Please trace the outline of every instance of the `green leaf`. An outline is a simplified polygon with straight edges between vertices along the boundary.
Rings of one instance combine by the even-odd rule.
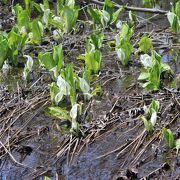
[[[56,66],[55,62],[53,60],[52,55],[48,52],[43,54],[41,53],[39,53],[38,58],[40,62],[40,64],[44,66],[46,69],[50,71],[52,68]]]
[[[64,29],[65,33],[66,33],[70,32],[75,25],[78,17],[79,9],[78,7],[74,7],[72,10],[70,7],[66,6],[63,8],[62,15],[61,13],[64,23]]]
[[[150,81],[152,85],[153,86],[149,88],[152,90],[158,90],[160,85],[160,81],[161,69],[160,64],[157,62],[150,71],[150,76],[149,81]]]
[[[90,70],[96,74],[99,72],[101,64],[101,60],[102,56],[101,51],[97,50],[93,50],[95,51],[92,51],[86,54],[85,57],[85,61],[86,65],[89,69]]]
[[[83,73],[83,77],[90,85],[91,77],[91,70],[87,67],[86,66]]]
[[[74,106],[72,105],[76,104],[76,82],[75,84],[76,79],[76,75],[74,71],[73,66],[72,64],[68,64],[68,66],[66,68],[65,72],[66,80],[70,85],[71,89],[70,87],[70,95],[71,105]]]
[[[147,132],[152,132],[153,131],[153,127],[151,123],[152,122],[150,122],[143,116],[141,116],[141,120],[143,121],[144,125],[145,128]]]
[[[20,28],[25,27],[27,31],[28,29],[29,31],[29,28],[30,18],[28,12],[26,10],[22,10],[22,11],[18,13],[17,19],[18,25]]]
[[[52,82],[54,83],[51,83],[50,88],[50,93],[51,101],[54,102],[55,102],[55,96],[59,93],[59,89],[56,84],[57,83]]]
[[[101,18],[102,16],[100,11],[96,9],[91,8],[93,7],[88,7],[87,10],[88,13],[94,21],[95,24],[101,24]]]
[[[148,111],[151,116],[152,114],[154,109],[158,114],[159,108],[160,106],[159,101],[155,100],[153,100],[149,106],[148,110],[149,109]]]
[[[178,1],[175,5],[175,13],[180,20],[180,1]]]
[[[146,36],[148,35],[143,35],[140,40],[139,44],[139,48],[141,52],[148,53],[152,48],[152,43],[151,39]]]
[[[47,114],[48,112],[48,115],[55,117],[59,119],[63,119],[68,120],[70,119],[70,115],[68,111],[66,109],[56,106],[50,106],[52,107],[48,107]]]
[[[28,13],[29,15],[30,13],[30,6],[31,0],[24,0],[25,6],[25,8]]]
[[[55,63],[57,66],[57,70],[59,73],[61,69],[64,65],[64,59],[62,47],[62,44],[61,44],[57,46],[55,46],[53,47],[54,51],[53,52],[53,59]]]
[[[64,6],[64,0],[57,0],[57,13],[59,16]]]
[[[104,35],[105,34],[101,33],[95,32],[97,33],[92,33],[90,36],[90,41],[95,47],[95,49],[99,50],[101,48],[104,36]]]
[[[113,9],[114,6],[111,0],[105,0],[104,6],[103,9],[105,11],[109,14],[109,19],[107,23],[112,21],[113,16],[114,8]]]
[[[8,50],[8,42],[6,38],[2,35],[0,33],[0,68],[2,68],[4,61],[6,58]]]
[[[175,145],[174,136],[171,130],[170,129],[162,128],[162,133],[164,137],[166,143],[168,147],[172,149],[172,147],[173,149]]]
[[[43,26],[41,22],[37,19],[35,19],[31,24],[31,30],[33,34],[33,36],[32,41],[36,44],[40,44],[42,35],[43,35]]]
[[[113,12],[111,24],[116,23],[117,20],[121,12],[122,13],[124,11],[124,7],[119,8],[116,12],[115,10],[114,14]]]
[[[127,65],[130,59],[131,55],[133,51],[133,46],[129,43],[130,42],[124,39],[121,39],[121,42],[119,46],[122,52],[124,53],[123,58],[120,59],[122,64],[125,65]]]
[[[120,38],[128,41],[130,40],[132,36],[134,31],[132,27],[131,29],[127,23],[124,23],[122,26],[121,33],[120,34]]]
[[[49,4],[48,0],[43,0],[44,10],[49,9],[51,8],[49,8]]]
[[[150,76],[150,73],[146,70],[147,71],[142,71],[138,78],[138,80],[143,81],[144,80],[148,80]]]
[[[44,180],[51,180],[51,178],[47,176],[44,176]]]

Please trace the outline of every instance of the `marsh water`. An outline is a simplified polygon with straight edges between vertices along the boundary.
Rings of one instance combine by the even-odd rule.
[[[180,156],[176,156],[173,154],[168,154],[165,150],[160,148],[156,154],[153,147],[147,149],[146,156],[143,156],[140,162],[135,166],[127,166],[126,171],[122,172],[124,166],[123,162],[127,160],[124,155],[117,158],[117,153],[110,153],[126,142],[127,138],[131,142],[132,138],[142,132],[143,127],[138,127],[138,123],[136,120],[132,122],[129,118],[126,125],[121,125],[121,119],[107,128],[104,135],[100,136],[93,142],[89,144],[68,164],[65,157],[60,159],[52,164],[47,164],[49,158],[52,152],[56,150],[62,138],[61,134],[54,129],[50,118],[42,113],[38,113],[29,125],[31,131],[35,131],[44,127],[49,127],[44,130],[40,137],[34,137],[30,140],[24,142],[19,146],[19,150],[12,152],[17,161],[25,165],[26,167],[17,165],[7,158],[2,161],[0,159],[0,180],[20,180],[31,179],[30,173],[34,170],[43,167],[50,170],[45,174],[36,178],[37,179],[43,179],[48,176],[50,179],[83,180],[87,180],[94,179],[98,180],[117,179],[122,179],[127,177],[130,179],[140,179],[144,177],[154,169],[156,169],[167,163],[173,164],[177,163],[174,169],[173,176],[170,172],[168,178],[178,177],[180,174]],[[137,81],[138,74],[133,67],[122,68],[124,72],[128,72],[121,78],[116,78],[104,86],[104,95],[101,100],[96,101],[100,103],[95,104],[94,118],[100,118],[112,109],[113,103],[107,95],[110,93],[118,96],[134,85]],[[156,29],[163,29],[169,26],[167,19],[164,15],[156,15],[149,13],[136,13],[144,23],[138,30],[140,32],[150,32]],[[2,76],[1,74],[0,87],[7,86],[11,92],[17,88],[17,84],[21,84],[22,69],[18,69],[14,70],[11,70],[7,77]],[[178,56],[176,53],[179,49],[168,51],[162,48],[157,51],[162,55],[164,63],[169,63],[176,74],[177,77],[180,72],[180,61]],[[160,8],[164,10],[170,10],[170,1],[166,0],[160,1],[154,4],[155,8]],[[142,1],[135,0],[129,1],[124,0],[120,1],[116,0],[117,3],[121,4],[122,2],[131,6],[143,7]],[[112,60],[104,59],[103,65],[103,69],[109,69],[117,71],[116,63],[113,68]],[[164,166],[163,168],[169,172],[171,168]],[[158,178],[158,171],[152,179]],[[179,124],[178,122],[174,125],[179,129]],[[127,13],[121,16],[126,19]],[[166,42],[166,37],[161,40]],[[132,128],[137,125],[137,130]],[[125,132],[130,130],[129,134]]]

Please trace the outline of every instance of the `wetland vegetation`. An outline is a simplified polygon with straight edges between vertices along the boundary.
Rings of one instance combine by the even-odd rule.
[[[62,0],[49,1],[27,0],[11,1],[3,0],[0,4],[0,179],[83,179],[165,179],[180,179],[180,173],[180,90],[180,1],[144,0],[140,1],[114,0],[90,0],[86,1]]]

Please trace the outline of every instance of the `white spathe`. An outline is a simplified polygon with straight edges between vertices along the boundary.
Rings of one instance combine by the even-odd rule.
[[[140,56],[140,60],[144,67],[152,67],[153,66],[152,59],[148,54],[145,54]]]
[[[152,108],[152,113],[150,121],[151,121],[153,127],[156,123],[157,119],[157,112],[153,109]]]
[[[78,108],[79,107],[81,106],[78,104],[74,104],[70,111],[70,117],[74,120],[77,118]]]
[[[61,76],[60,74],[57,79],[57,85],[59,88],[61,92],[62,90],[63,95],[69,95],[70,93],[70,87],[69,83],[64,80]]]

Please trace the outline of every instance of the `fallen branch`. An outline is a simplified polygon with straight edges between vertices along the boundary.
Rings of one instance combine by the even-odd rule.
[[[168,13],[168,11],[152,8],[144,8],[138,7],[124,6],[118,4],[114,4],[114,7],[118,8],[122,8],[122,7],[126,10],[136,11],[143,12],[156,13],[160,14],[164,14]],[[97,0],[91,0],[92,3],[103,6],[104,4],[104,2],[101,2]]]

